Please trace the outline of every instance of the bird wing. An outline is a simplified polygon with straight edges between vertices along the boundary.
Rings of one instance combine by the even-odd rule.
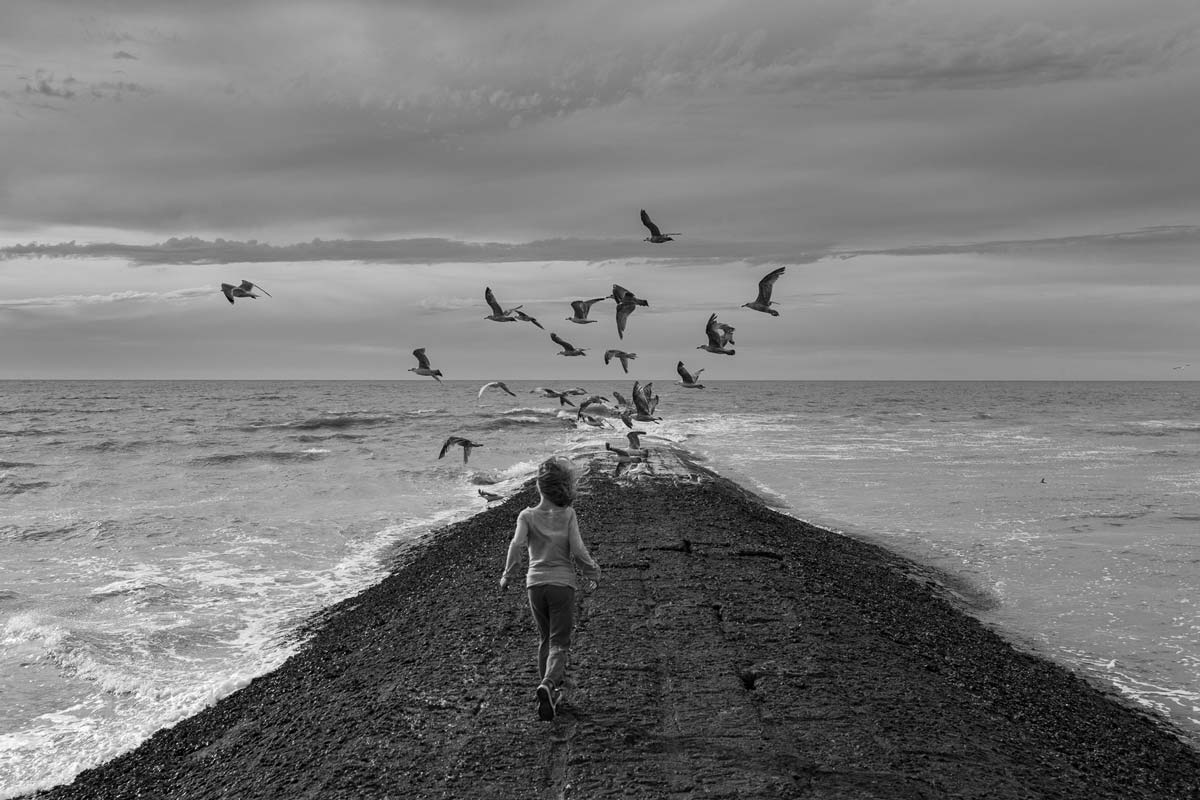
[[[710,317],[706,325],[706,333],[710,346],[721,347],[721,334],[717,326],[716,320],[717,314],[713,313]]]
[[[757,302],[764,305],[771,303],[771,297],[774,284],[779,277],[784,273],[786,267],[779,267],[769,273],[761,279],[758,285],[758,295]]]
[[[681,360],[677,364],[677,371],[684,383],[695,383],[695,378],[688,371]]]
[[[539,323],[537,319],[519,310],[514,309],[515,313],[520,320],[530,322],[540,329],[544,329],[544,327]]]
[[[629,430],[626,435],[631,447],[635,449],[640,449],[640,435],[644,433],[643,431],[635,430]]]
[[[647,408],[649,414],[653,414],[654,411],[658,403],[659,398],[652,394],[652,382],[648,382],[643,388]]]
[[[506,391],[508,391],[506,386],[500,382],[488,382],[481,387],[478,393],[478,398],[482,398],[484,392],[491,388],[502,388]]]
[[[720,332],[720,344],[722,347],[733,342],[732,336],[735,330],[733,326],[719,322],[716,327]]]
[[[627,303],[623,302],[617,304],[616,313],[616,322],[619,338],[623,338],[623,333],[626,326],[627,319],[636,307],[634,303]]]
[[[551,333],[551,338],[554,342],[562,347],[567,350],[571,350],[575,349],[571,344],[564,340],[555,333]]]
[[[582,300],[576,300],[571,302],[574,317],[578,319],[586,318],[590,307],[590,304]]]
[[[425,353],[425,348],[418,348],[411,352],[418,359],[418,368],[423,369],[430,369],[430,362]]]
[[[221,290],[231,304],[234,304],[235,302],[232,292],[235,287],[233,285],[226,283],[221,283]]]
[[[603,358],[605,365],[608,365],[613,357],[618,355],[619,351],[612,349],[605,351]]]
[[[249,292],[255,289],[261,291],[268,296],[271,296],[266,290],[249,280],[243,279],[239,288],[245,291]]]
[[[516,397],[515,393],[514,393],[507,387],[505,383],[501,382],[496,382],[496,386],[511,396]]]
[[[461,443],[462,440],[456,436],[450,436],[445,441],[442,446],[438,456],[439,459],[445,456],[450,447],[455,444]]]
[[[636,411],[640,414],[649,415],[650,412],[647,399],[644,394],[644,390],[636,380],[632,391],[633,401]]]
[[[651,236],[656,237],[660,236],[661,232],[658,226],[652,221],[647,213],[644,209],[641,209],[640,216],[642,223],[650,232]]]
[[[503,315],[505,312],[498,303],[493,292],[489,287],[485,287],[485,299],[495,315]]]
[[[632,299],[633,293],[623,287],[613,283],[613,290],[611,295],[616,302],[619,303]]]

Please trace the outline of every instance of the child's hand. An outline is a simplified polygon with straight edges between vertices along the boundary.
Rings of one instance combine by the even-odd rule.
[[[504,591],[508,586],[509,582],[507,576],[502,576],[499,581],[499,588]]]

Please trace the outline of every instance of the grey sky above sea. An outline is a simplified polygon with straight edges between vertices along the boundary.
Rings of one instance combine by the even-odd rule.
[[[712,379],[1184,379],[1200,372],[1200,158],[1200,7],[1193,1],[904,0],[603,2],[567,0],[185,3],[8,0],[0,15],[0,378],[403,378],[422,345],[447,378],[582,379],[623,376],[599,357],[609,346],[639,352],[630,376],[671,379],[678,359]],[[615,282],[648,299],[618,341],[610,302],[593,307],[594,326],[566,323],[570,300],[606,296]],[[737,327],[735,357],[698,352],[711,312]],[[521,304],[548,328],[485,321],[485,285],[507,306]],[[743,308],[763,274],[780,265],[777,319]],[[247,277],[273,295],[229,306],[217,287]],[[637,216],[643,206],[677,241],[651,246]],[[550,331],[591,350],[587,359],[557,356]]]

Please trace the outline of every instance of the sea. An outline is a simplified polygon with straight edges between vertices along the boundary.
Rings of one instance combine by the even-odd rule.
[[[0,381],[0,799],[69,781],[80,771],[110,759],[278,666],[301,645],[304,625],[315,613],[369,586],[441,528],[487,507],[480,490],[505,496],[521,485],[549,454],[604,460],[604,443],[626,446],[625,425],[601,410],[592,424],[536,390],[546,382],[507,382],[512,396],[480,382],[411,380],[378,382]],[[1200,382],[709,382],[697,390],[666,380],[654,383],[661,423],[639,423],[645,447],[670,451],[744,486],[785,514],[889,548],[944,576],[969,611],[1019,646],[1067,665],[1168,720],[1181,737],[1200,744]],[[631,396],[631,379],[578,387],[590,394]],[[452,434],[480,443],[465,464],[458,446],[439,459],[442,443]]]

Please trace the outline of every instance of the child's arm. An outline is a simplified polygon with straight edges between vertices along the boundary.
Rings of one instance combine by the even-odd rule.
[[[568,533],[571,554],[580,566],[582,571],[586,577],[594,581],[599,579],[601,574],[601,568],[591,555],[582,539],[576,515],[573,508],[569,524]]]
[[[519,576],[521,565],[522,553],[527,545],[528,528],[524,510],[518,516],[515,530],[508,549],[505,568],[500,581],[501,588],[505,588],[510,579]]]

